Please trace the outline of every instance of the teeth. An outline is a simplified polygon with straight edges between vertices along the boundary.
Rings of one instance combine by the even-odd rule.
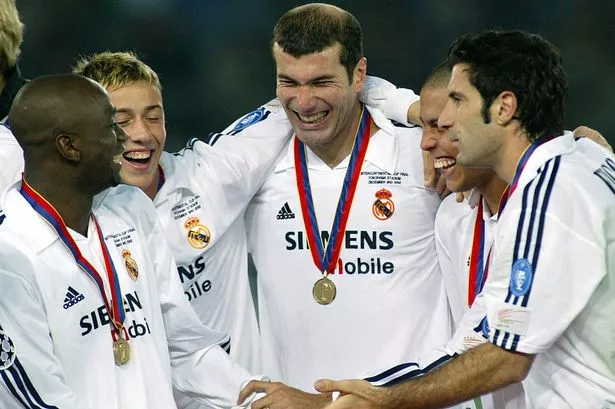
[[[456,164],[456,161],[453,159],[445,158],[442,158],[438,159],[434,159],[434,167],[437,169],[447,168],[452,166]]]
[[[151,156],[151,152],[149,151],[141,151],[139,152],[128,152],[124,153],[124,157],[128,159],[147,159]]]
[[[326,117],[327,113],[325,110],[324,112],[320,112],[315,114],[309,115],[307,115],[297,114],[300,119],[304,122],[313,123],[319,122],[320,121]]]

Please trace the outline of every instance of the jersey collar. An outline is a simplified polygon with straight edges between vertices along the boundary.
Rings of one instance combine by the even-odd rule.
[[[525,185],[535,178],[538,169],[551,159],[557,156],[569,154],[576,149],[576,144],[572,132],[565,131],[563,135],[554,138],[537,147],[530,157],[523,170],[519,178],[516,190],[521,191]]]
[[[365,160],[385,171],[392,174],[395,170],[397,165],[399,148],[396,131],[393,125],[379,110],[366,107],[370,113],[373,121],[379,129],[371,138],[366,154]],[[274,169],[274,173],[280,173],[294,168],[294,135],[287,147],[286,152]],[[308,168],[313,169],[318,169],[327,167],[327,165],[319,158],[306,146],[308,158]],[[349,157],[343,160],[336,168],[347,168]]]

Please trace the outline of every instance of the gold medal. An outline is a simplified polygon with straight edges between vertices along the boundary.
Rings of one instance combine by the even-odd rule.
[[[129,343],[120,335],[118,335],[118,339],[113,343],[113,349],[115,362],[117,366],[122,366],[126,364],[130,359],[131,354],[130,347]]]
[[[334,301],[336,294],[336,287],[334,283],[329,279],[325,276],[320,279],[314,284],[313,289],[313,296],[316,301],[317,302],[322,305],[327,305]]]

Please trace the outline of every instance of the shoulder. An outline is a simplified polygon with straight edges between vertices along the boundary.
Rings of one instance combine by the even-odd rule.
[[[126,225],[139,226],[146,231],[150,231],[158,217],[154,206],[152,202],[141,189],[130,185],[122,185],[107,190],[96,196],[93,210],[97,216],[107,217],[117,221],[122,220]]]
[[[17,278],[28,281],[33,281],[36,269],[36,251],[29,246],[24,238],[17,233],[6,229],[0,229],[0,276],[7,278]]]
[[[268,136],[270,132],[289,134],[292,132],[292,128],[281,103],[278,99],[274,99],[250,112],[245,114],[234,121],[221,132],[212,132],[205,136],[191,139],[187,144],[185,148],[174,155],[180,155],[185,154],[184,150],[205,149],[202,145],[208,145],[212,146],[216,144],[225,137],[237,135],[256,136]]]
[[[7,144],[19,146],[17,141],[11,131],[8,125],[3,123],[0,123],[0,143],[3,145],[9,145]]]
[[[458,229],[463,225],[464,221],[470,218],[474,215],[476,210],[471,208],[466,201],[459,203],[456,200],[455,194],[449,194],[441,203],[437,211],[435,225],[436,233],[442,236],[452,236],[455,231],[460,235],[464,234],[464,232]]]

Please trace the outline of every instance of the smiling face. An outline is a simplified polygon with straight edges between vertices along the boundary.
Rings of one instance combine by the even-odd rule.
[[[301,56],[297,58],[284,52],[276,42],[273,48],[277,71],[277,95],[283,105],[298,138],[309,146],[316,152],[345,144],[349,138],[352,143],[356,129],[352,126],[357,119],[360,108],[357,93],[363,88],[366,70],[366,61],[362,57],[353,72],[353,77],[351,82],[345,68],[340,61],[341,45],[338,43],[321,51]]]
[[[152,197],[156,191],[158,183],[158,165],[166,140],[166,132],[164,120],[164,112],[160,90],[145,81],[138,81],[114,90],[108,90],[111,101],[116,108],[115,120],[128,136],[128,140],[125,144],[126,148],[122,158],[121,178],[123,182],[139,187]]]
[[[448,86],[448,100],[439,118],[438,125],[446,129],[454,147],[458,149],[457,162],[465,166],[493,168],[499,158],[502,145],[502,136],[493,120],[486,124],[481,112],[483,100],[478,90],[469,81],[469,67],[465,64],[456,64],[453,68]]]
[[[466,168],[457,163],[458,150],[448,136],[448,129],[438,126],[439,117],[447,103],[448,97],[448,91],[445,86],[435,85],[426,85],[421,91],[420,117],[423,124],[423,135],[421,141],[421,148],[429,153],[434,162],[434,167],[439,170],[445,178],[447,187],[451,192],[463,192],[482,185],[494,174],[490,170]]]
[[[87,115],[82,115],[88,121],[81,121],[81,126],[77,134],[79,139],[82,139],[83,143],[79,143],[81,154],[79,163],[82,167],[81,178],[82,184],[96,193],[112,186],[117,186],[120,182],[121,156],[124,150],[124,144],[127,139],[126,135],[114,120],[115,109],[111,104],[106,92],[97,84],[92,81],[99,90],[94,90],[93,95],[89,101],[84,101],[80,108],[87,109]]]

